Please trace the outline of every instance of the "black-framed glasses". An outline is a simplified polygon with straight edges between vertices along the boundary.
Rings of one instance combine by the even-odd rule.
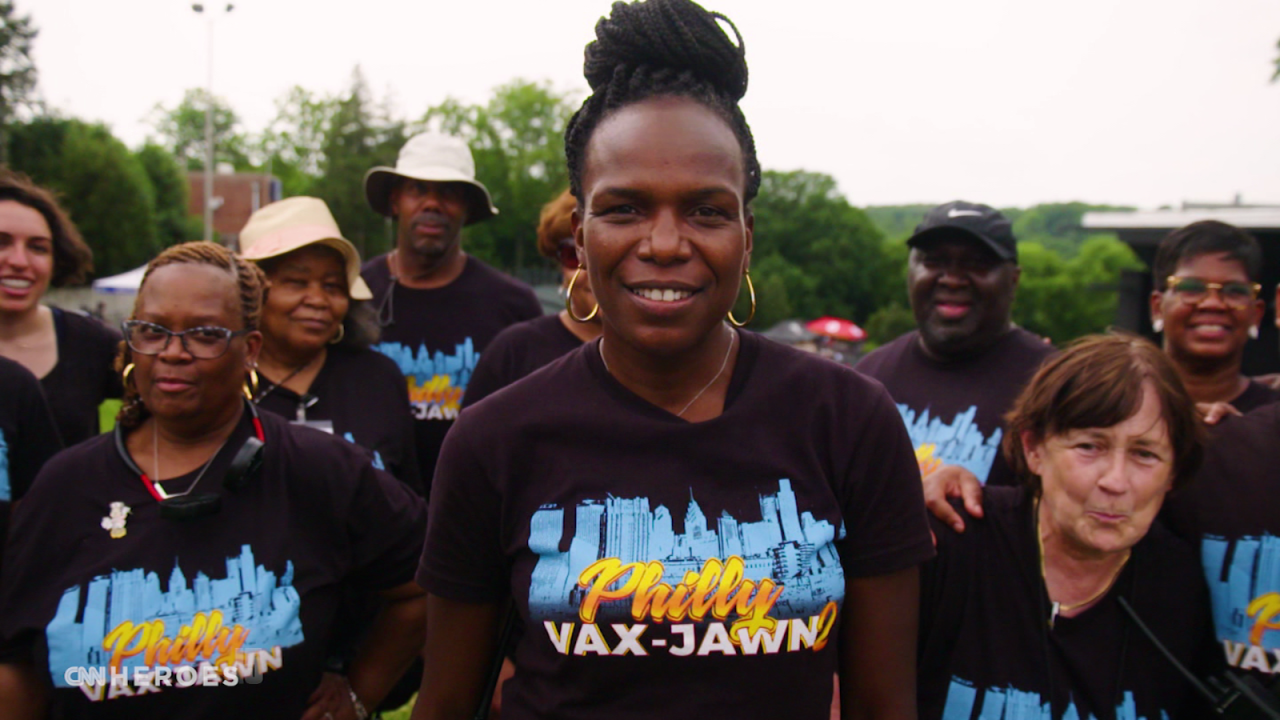
[[[126,341],[132,350],[143,355],[154,356],[164,352],[173,338],[178,336],[184,350],[194,358],[208,360],[217,359],[226,353],[233,338],[247,334],[249,330],[233,331],[227,328],[216,326],[204,326],[192,328],[181,332],[175,332],[158,324],[137,320],[123,322],[122,328]]]
[[[1236,281],[1224,283],[1209,282],[1195,277],[1168,276],[1167,287],[1182,302],[1195,306],[1206,300],[1210,293],[1216,291],[1224,304],[1234,308],[1245,308],[1252,304],[1257,298],[1261,290],[1261,284]]]
[[[571,238],[566,238],[557,244],[557,261],[564,267],[570,270],[575,270],[579,268],[579,262],[576,250],[575,241]]]

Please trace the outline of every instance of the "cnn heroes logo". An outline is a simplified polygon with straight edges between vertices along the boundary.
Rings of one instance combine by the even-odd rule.
[[[195,665],[121,668],[78,666],[67,667],[62,676],[67,685],[78,688],[93,702],[118,698],[160,693],[165,689],[199,687],[232,687],[242,684],[260,684],[264,673],[256,666],[246,667],[236,664],[217,665],[206,662]]]

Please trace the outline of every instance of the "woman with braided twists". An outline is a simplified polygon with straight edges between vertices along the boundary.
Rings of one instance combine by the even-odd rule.
[[[616,3],[586,50],[585,74],[593,92],[566,128],[566,152],[575,208],[572,223],[578,259],[600,306],[602,335],[463,412],[445,442],[432,490],[429,528],[417,579],[429,592],[424,676],[415,718],[471,718],[482,698],[504,605],[509,600],[526,628],[515,649],[515,673],[503,688],[503,718],[778,717],[813,720],[830,716],[832,673],[839,672],[843,718],[914,718],[918,564],[933,555],[913,451],[898,414],[882,387],[846,368],[734,329],[751,318],[730,313],[750,270],[753,226],[750,204],[761,183],[754,142],[738,103],[747,88],[743,40],[728,19],[686,0]]]
[[[314,429],[294,425],[270,413],[259,414],[243,393],[247,371],[259,352],[264,276],[256,266],[211,243],[189,243],[169,248],[148,264],[119,358],[126,394],[115,431],[62,452],[46,464],[14,516],[0,596],[0,704],[9,718],[168,718],[279,717],[342,720],[365,717],[414,659],[425,613],[424,597],[411,581],[425,522],[425,504],[399,481],[374,468],[369,451]],[[387,602],[350,667],[344,703],[335,711],[316,694],[345,582],[379,592]]]

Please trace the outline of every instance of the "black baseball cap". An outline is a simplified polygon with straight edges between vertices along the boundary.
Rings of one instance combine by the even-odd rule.
[[[928,212],[906,243],[913,248],[926,239],[947,231],[961,231],[978,239],[1005,261],[1017,261],[1017,246],[1010,221],[1001,213],[990,206],[962,201],[954,201],[934,208]]]

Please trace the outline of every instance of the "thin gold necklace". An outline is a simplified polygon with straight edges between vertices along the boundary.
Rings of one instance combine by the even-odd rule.
[[[678,417],[683,417],[683,415],[722,375],[727,366],[727,362],[731,354],[736,341],[737,333],[731,332],[730,342],[717,374],[675,415]],[[607,372],[612,373],[603,354],[603,337],[600,343],[599,351],[601,360]]]
[[[1065,604],[1054,601],[1050,597],[1051,607],[1050,617],[1048,621],[1050,628],[1054,627],[1055,620],[1059,615],[1088,605],[1098,600],[1110,590],[1130,558],[1131,550],[1126,550],[1123,558],[1108,580],[1100,590],[1085,600],[1069,604]],[[1039,500],[1034,507],[1036,522],[1035,532],[1037,537],[1040,559],[1040,569],[1047,595],[1048,587],[1045,552],[1043,538],[1040,531],[1039,512]]]

